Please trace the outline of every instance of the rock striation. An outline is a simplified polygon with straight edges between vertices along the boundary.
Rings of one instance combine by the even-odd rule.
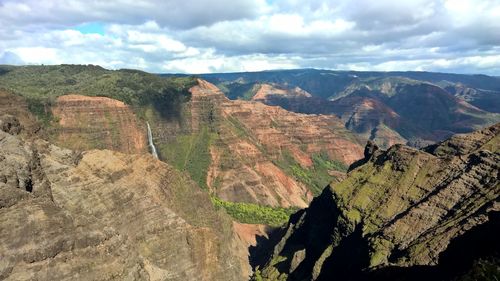
[[[312,194],[306,185],[278,165],[278,161],[285,154],[289,155],[300,165],[306,168],[313,166],[312,154],[326,152],[330,158],[348,165],[362,157],[362,148],[353,134],[349,132],[335,116],[297,114],[278,107],[268,106],[257,102],[227,99],[216,86],[200,79],[197,86],[190,89],[192,95],[190,105],[192,131],[197,132],[202,126],[209,127],[217,135],[210,148],[211,159],[207,177],[207,186],[219,197],[227,201],[256,203],[266,205],[288,207],[292,206],[305,207],[312,198]]]
[[[129,155],[107,150],[92,150],[80,153],[60,148],[42,140],[27,142],[14,135],[0,130],[0,279],[5,280],[239,280],[246,279],[236,252],[239,243],[233,239],[232,223],[226,215],[214,209],[208,195],[186,176],[149,155]]]
[[[52,113],[58,122],[58,126],[53,129],[56,144],[68,148],[77,150],[100,149],[109,149],[126,153],[142,153],[147,151],[146,131],[144,126],[139,124],[137,117],[131,109],[123,102],[113,99],[105,97],[90,97],[81,95],[71,94],[58,97],[55,104],[52,108]]]
[[[332,184],[304,210],[298,212],[292,216],[271,256],[254,277],[267,280],[449,280],[464,274],[479,259],[500,253],[500,247],[497,237],[500,224],[500,183],[499,179],[500,163],[500,123],[470,134],[458,135],[441,143],[419,150],[401,145],[395,145],[384,151],[371,144],[365,151],[365,163],[352,168],[344,182]]]
[[[498,107],[499,100],[498,78],[481,75],[459,75],[439,73],[411,72],[355,72],[303,69],[301,70],[243,73],[211,74],[202,76],[221,86],[230,98],[250,98],[268,105],[279,106],[290,111],[309,114],[335,114],[344,122],[345,126],[365,140],[373,140],[384,150],[397,143],[420,147],[443,140],[457,133],[467,133],[499,122]],[[245,90],[251,86],[253,90]]]
[[[281,86],[277,84],[268,84],[264,83],[259,85],[257,90],[255,94],[251,100],[264,102],[265,104],[267,99],[271,98],[276,96],[284,98],[293,98],[300,97],[309,98],[313,96],[306,91],[305,91],[299,87],[290,88]]]

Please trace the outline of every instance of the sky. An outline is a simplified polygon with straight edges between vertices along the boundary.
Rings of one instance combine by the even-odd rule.
[[[334,0],[328,1],[310,0],[133,0],[100,1],[90,0],[0,0],[0,64],[96,64],[110,69],[131,68],[157,73],[202,73],[268,70],[273,69],[314,68],[341,70],[402,71],[408,70],[465,73],[479,73],[500,76],[500,0]]]

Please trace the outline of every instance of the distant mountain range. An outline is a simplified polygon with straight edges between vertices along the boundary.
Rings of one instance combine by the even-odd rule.
[[[205,74],[199,76],[215,84],[231,99],[257,100],[269,105],[277,105],[294,112],[312,114],[332,114],[341,118],[347,128],[359,134],[362,138],[372,140],[382,147],[386,148],[395,143],[406,143],[419,147],[433,142],[442,140],[456,133],[466,133],[496,123],[500,120],[500,78],[491,76],[420,72],[373,72],[339,71],[307,69],[253,72]]]

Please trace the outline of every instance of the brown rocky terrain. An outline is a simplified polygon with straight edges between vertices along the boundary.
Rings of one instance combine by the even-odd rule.
[[[269,238],[268,233],[270,230],[268,226],[259,224],[247,224],[234,222],[233,225],[235,232],[239,239],[241,239],[245,244],[248,247],[257,245],[257,237]]]
[[[313,166],[311,155],[325,151],[333,159],[342,163],[349,164],[361,158],[362,150],[354,136],[341,124],[340,120],[333,116],[311,115],[292,113],[278,107],[272,107],[256,102],[228,100],[217,87],[200,79],[199,85],[191,88],[191,122],[193,131],[199,130],[199,126],[210,126],[216,133],[216,139],[210,147],[211,163],[208,170],[207,185],[219,197],[227,201],[257,203],[266,205],[287,207],[292,206],[306,207],[312,196],[306,185],[279,167],[277,163],[284,154],[288,154],[300,165],[306,168]]]
[[[26,137],[35,136],[41,136],[42,132],[40,126],[36,120],[32,115],[26,102],[23,98],[12,93],[8,91],[0,89],[0,115],[7,114],[16,117],[19,121],[19,126],[14,127],[19,129],[19,133]]]
[[[346,164],[350,164],[360,158],[362,150],[358,144],[356,139],[343,125],[337,117],[330,115],[313,115],[292,113],[279,107],[272,107],[257,103],[253,103],[242,101],[235,101],[225,105],[223,111],[225,116],[235,118],[245,125],[245,127],[253,133],[259,142],[267,148],[270,153],[276,155],[281,153],[286,149],[290,150],[295,159],[303,165],[307,166],[311,163],[309,154],[313,153],[317,153],[323,150],[327,152],[331,158]]]
[[[231,222],[226,215],[214,209],[207,194],[183,174],[148,155],[128,155],[107,150],[93,150],[79,153],[59,148],[44,141],[27,142],[16,136],[0,130],[0,279],[9,280],[245,280],[236,251],[239,242],[234,239]],[[16,126],[16,122],[2,119],[12,127]]]
[[[285,98],[303,97],[308,98],[312,97],[312,95],[306,91],[298,87],[290,88],[285,87],[275,84],[268,84],[264,83],[259,85],[257,90],[255,94],[251,100],[256,101],[260,101],[265,103],[266,100],[274,96],[277,96]]]
[[[498,81],[496,77],[434,73],[404,72],[387,73],[369,72],[350,72],[301,69],[301,70],[241,73],[211,74],[203,76],[222,87],[228,97],[234,99],[254,97],[253,99],[268,105],[279,106],[292,112],[311,114],[334,114],[341,118],[347,128],[358,134],[361,139],[375,141],[381,148],[385,149],[396,143],[407,144],[416,147],[421,147],[447,138],[454,134],[470,132],[500,122],[500,115],[496,114],[499,100]],[[253,85],[252,91],[246,89]]]
[[[395,144],[403,144],[408,141],[392,128],[399,128],[406,124],[402,117],[392,109],[376,99],[352,95],[339,99],[332,103],[331,110],[337,114],[344,121],[347,128],[357,133],[365,139],[374,141],[378,145],[383,148],[387,148]]]
[[[141,112],[151,124],[154,140],[159,148],[161,158],[182,170],[188,170],[193,178],[202,186],[206,185],[216,195],[227,201],[257,203],[266,205],[288,207],[292,206],[305,207],[313,197],[309,185],[285,168],[295,164],[302,169],[315,170],[312,155],[325,152],[334,161],[347,165],[360,158],[362,150],[355,137],[334,116],[295,114],[277,107],[266,106],[260,103],[243,101],[230,101],[213,85],[203,80],[198,80],[199,85],[192,88],[190,102],[178,105],[184,113],[174,118],[166,118],[151,107],[131,108],[123,102],[105,97],[92,97],[72,94],[59,96],[49,110],[52,120],[46,131],[50,132],[51,140],[60,146],[81,151],[92,149],[107,149],[128,153],[143,153],[147,151],[147,143],[144,125],[139,122],[136,114]],[[165,153],[165,148],[170,149],[182,159],[174,159]],[[341,175],[330,169],[327,175],[333,175],[330,179]],[[195,162],[206,162],[207,168],[196,166]],[[285,157],[292,159],[293,163],[282,163]],[[20,101],[15,105],[21,105],[22,97],[14,96]],[[185,150],[178,149],[178,146],[188,146]],[[322,182],[317,189],[322,187],[328,182]],[[199,150],[207,145],[206,152]],[[174,140],[177,146],[171,145]]]
[[[333,183],[305,209],[293,215],[272,255],[255,277],[267,280],[450,280],[464,274],[480,259],[498,255],[500,248],[497,235],[500,228],[500,178],[500,124],[469,134],[457,135],[450,139],[422,150],[396,144],[386,151],[380,151],[372,143],[366,147],[364,160],[353,166],[346,179],[340,183]],[[482,273],[491,276],[498,273],[498,263],[495,271]]]
[[[306,206],[312,196],[304,184],[300,183],[285,173],[273,163],[258,141],[250,134],[246,133],[243,124],[237,119],[233,118],[229,119],[225,112],[227,106],[233,102],[226,99],[218,89],[210,83],[200,80],[199,85],[191,88],[192,98],[191,105],[192,123],[193,132],[198,130],[200,125],[211,126],[218,134],[217,139],[210,148],[211,161],[207,176],[207,184],[214,194],[225,200],[235,202],[252,202],[273,206]],[[255,115],[255,120],[261,118]]]
[[[287,110],[294,112],[310,114],[314,114],[335,115],[339,117],[347,128],[357,134],[360,139],[373,141],[383,148],[387,148],[394,144],[406,144],[408,141],[395,130],[411,126],[408,122],[392,109],[381,101],[375,98],[357,95],[348,95],[333,101],[322,99],[314,96],[302,90],[291,89],[275,84],[272,86],[268,84],[262,84],[262,85],[252,99],[271,106],[279,106]]]
[[[146,132],[144,126],[139,124],[137,117],[129,107],[123,102],[109,98],[103,97],[91,97],[72,94],[58,97],[55,104],[52,108],[52,113],[58,121],[58,125],[54,130],[56,135],[55,141],[58,145],[72,149],[81,150],[96,149],[110,149],[126,153],[142,153],[147,151],[147,147]]]

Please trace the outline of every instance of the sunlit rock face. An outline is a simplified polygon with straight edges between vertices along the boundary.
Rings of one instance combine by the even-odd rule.
[[[257,203],[266,205],[287,207],[292,206],[305,207],[312,198],[312,193],[305,184],[283,169],[278,163],[285,154],[290,156],[296,164],[309,169],[313,164],[312,155],[324,152],[331,158],[345,165],[349,165],[362,157],[362,149],[356,137],[346,129],[337,117],[330,115],[312,115],[293,113],[276,106],[268,106],[258,102],[227,99],[216,86],[200,79],[199,84],[191,89],[191,118],[192,130],[195,132],[203,126],[212,128],[217,140],[213,142],[210,148],[211,163],[208,171],[207,184],[215,194],[221,198],[229,201]]]
[[[57,120],[58,126],[53,129],[56,136],[55,140],[57,144],[71,149],[84,150],[95,148],[105,149],[110,149],[126,153],[142,153],[147,151],[146,128],[140,125],[136,116],[132,110],[123,102],[113,99],[105,97],[91,97],[73,94],[58,97],[55,104],[52,108],[52,113]]]

